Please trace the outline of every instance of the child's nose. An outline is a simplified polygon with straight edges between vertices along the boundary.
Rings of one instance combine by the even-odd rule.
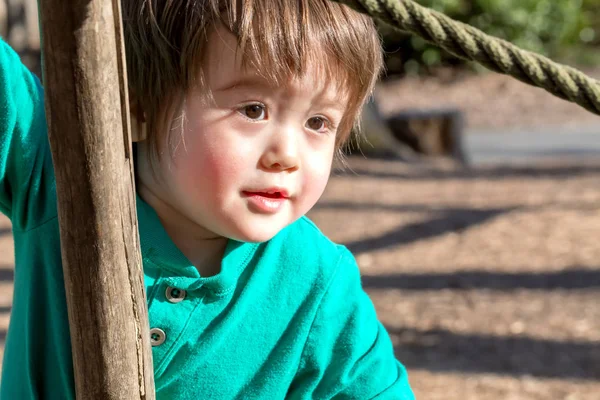
[[[285,130],[274,134],[261,159],[261,164],[264,169],[274,171],[293,171],[299,168],[299,162],[298,145],[296,136],[292,130]]]

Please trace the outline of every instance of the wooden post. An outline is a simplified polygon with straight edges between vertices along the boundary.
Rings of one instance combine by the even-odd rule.
[[[62,255],[74,364],[77,399],[154,399],[153,371],[150,351],[148,319],[139,244],[129,126],[126,77],[119,0],[40,0],[46,111],[56,178]]]

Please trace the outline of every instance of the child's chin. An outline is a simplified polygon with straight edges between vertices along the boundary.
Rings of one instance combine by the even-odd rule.
[[[278,229],[274,227],[270,229],[264,229],[264,227],[248,231],[237,232],[237,234],[231,236],[231,238],[242,242],[259,243],[268,241],[278,234],[282,228]]]

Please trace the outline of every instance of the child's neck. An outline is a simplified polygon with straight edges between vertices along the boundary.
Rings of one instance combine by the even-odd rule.
[[[227,238],[221,237],[210,239],[195,239],[190,235],[185,232],[181,232],[181,229],[170,229],[169,224],[161,219],[165,229],[175,244],[179,249],[197,269],[202,277],[206,277],[216,275],[221,271],[221,264],[227,242]]]
[[[138,185],[138,192],[141,198],[154,209],[162,224],[165,230],[173,242],[178,248],[198,270],[201,276],[206,277],[215,275],[219,273],[221,269],[221,263],[227,243],[227,238],[220,236],[208,231],[187,218],[142,185]]]

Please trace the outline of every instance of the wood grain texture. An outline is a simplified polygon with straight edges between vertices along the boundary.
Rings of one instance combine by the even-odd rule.
[[[44,0],[39,3],[43,38],[44,76],[47,121],[57,184],[62,253],[74,365],[77,399],[154,399],[153,374],[135,202],[134,179],[128,119],[127,97],[119,2],[107,0],[78,0],[72,1]]]

